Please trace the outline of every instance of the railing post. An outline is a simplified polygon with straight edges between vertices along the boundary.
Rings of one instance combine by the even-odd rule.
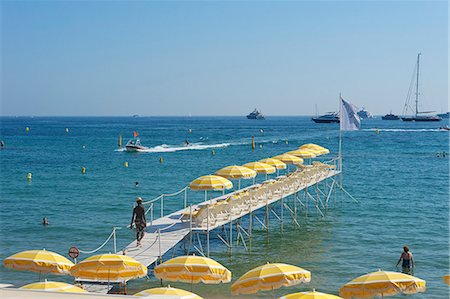
[[[153,211],[154,205],[152,202],[150,209],[151,214],[150,215],[150,225],[152,225],[153,219]]]
[[[185,187],[184,194],[184,208],[188,207],[187,206],[187,187]]]
[[[158,235],[159,251],[159,258],[160,264],[162,263],[162,259],[161,244],[161,233],[159,228],[158,230]]]
[[[189,244],[188,253],[189,255],[190,248],[192,244],[192,203],[190,206],[190,212],[189,229],[189,238],[190,236]]]
[[[117,252],[116,241],[116,228],[114,225],[113,230],[113,244],[114,254],[118,253]]]
[[[164,213],[163,211],[164,207],[164,195],[161,195],[161,219],[163,217]]]

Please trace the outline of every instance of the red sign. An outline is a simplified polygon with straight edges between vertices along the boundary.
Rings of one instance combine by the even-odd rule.
[[[77,258],[78,257],[80,252],[79,251],[77,247],[71,247],[69,250],[68,255],[73,259]]]

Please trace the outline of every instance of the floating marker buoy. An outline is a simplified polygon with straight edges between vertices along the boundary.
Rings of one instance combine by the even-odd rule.
[[[67,128],[65,128],[66,133],[69,133],[69,129]]]
[[[288,144],[289,143],[287,139],[285,140],[285,144]]]
[[[81,147],[84,149],[87,147],[84,145]]]
[[[264,131],[263,129],[260,129],[260,132],[261,134],[265,132]]]
[[[263,147],[262,143],[261,145],[260,143],[259,148],[262,149]]]
[[[27,174],[27,180],[30,181],[32,180],[32,173],[30,172],[28,173]]]
[[[26,132],[29,132],[29,127],[26,127]]]
[[[160,163],[162,164],[164,160],[163,161],[163,157],[160,157],[159,160]]]
[[[128,167],[129,165],[127,161],[125,161],[123,165],[125,166],[123,167]]]
[[[214,157],[215,153],[214,148],[211,152]]]
[[[81,173],[84,174],[86,173],[86,168],[84,167],[81,168]]]

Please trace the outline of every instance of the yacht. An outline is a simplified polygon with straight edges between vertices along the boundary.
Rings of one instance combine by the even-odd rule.
[[[390,113],[383,116],[382,115],[382,120],[400,120],[400,117],[397,115],[391,113],[393,112],[390,112]]]
[[[338,123],[340,122],[339,115],[337,112],[328,112],[327,114],[320,116],[311,118],[316,123]]]
[[[360,111],[357,112],[358,115],[361,119],[374,118],[374,117],[369,111],[365,110],[364,106]]]
[[[255,108],[253,112],[252,112],[246,116],[248,118],[246,119],[251,119],[264,120],[265,118],[262,113],[261,113]]]
[[[134,152],[141,151],[148,149],[148,148],[142,145],[141,146],[140,140],[139,138],[135,138],[128,141],[125,147],[126,147],[126,151],[130,152]]]
[[[418,53],[417,58],[416,66],[414,75],[416,83],[415,86],[415,108],[414,115],[401,117],[402,121],[411,121],[422,122],[439,121],[443,119],[440,116],[436,115],[424,115],[427,113],[431,113],[434,111],[419,112],[419,75],[420,57],[421,53]],[[410,86],[410,91],[408,92],[408,96],[406,101],[405,106],[404,112],[406,112],[408,106],[409,108],[409,102],[412,89],[412,83]]]

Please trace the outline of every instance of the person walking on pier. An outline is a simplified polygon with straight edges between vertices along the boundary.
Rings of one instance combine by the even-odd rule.
[[[414,261],[412,253],[409,250],[408,246],[405,245],[403,248],[403,251],[397,263],[397,267],[402,260],[402,272],[408,274],[410,274],[411,273],[413,268],[414,268]]]
[[[130,226],[131,230],[133,227],[133,222],[134,222],[136,230],[136,234],[137,246],[141,246],[141,241],[144,236],[146,227],[146,221],[145,210],[142,204],[142,198],[138,197],[136,200],[137,205],[138,206],[134,207]]]

